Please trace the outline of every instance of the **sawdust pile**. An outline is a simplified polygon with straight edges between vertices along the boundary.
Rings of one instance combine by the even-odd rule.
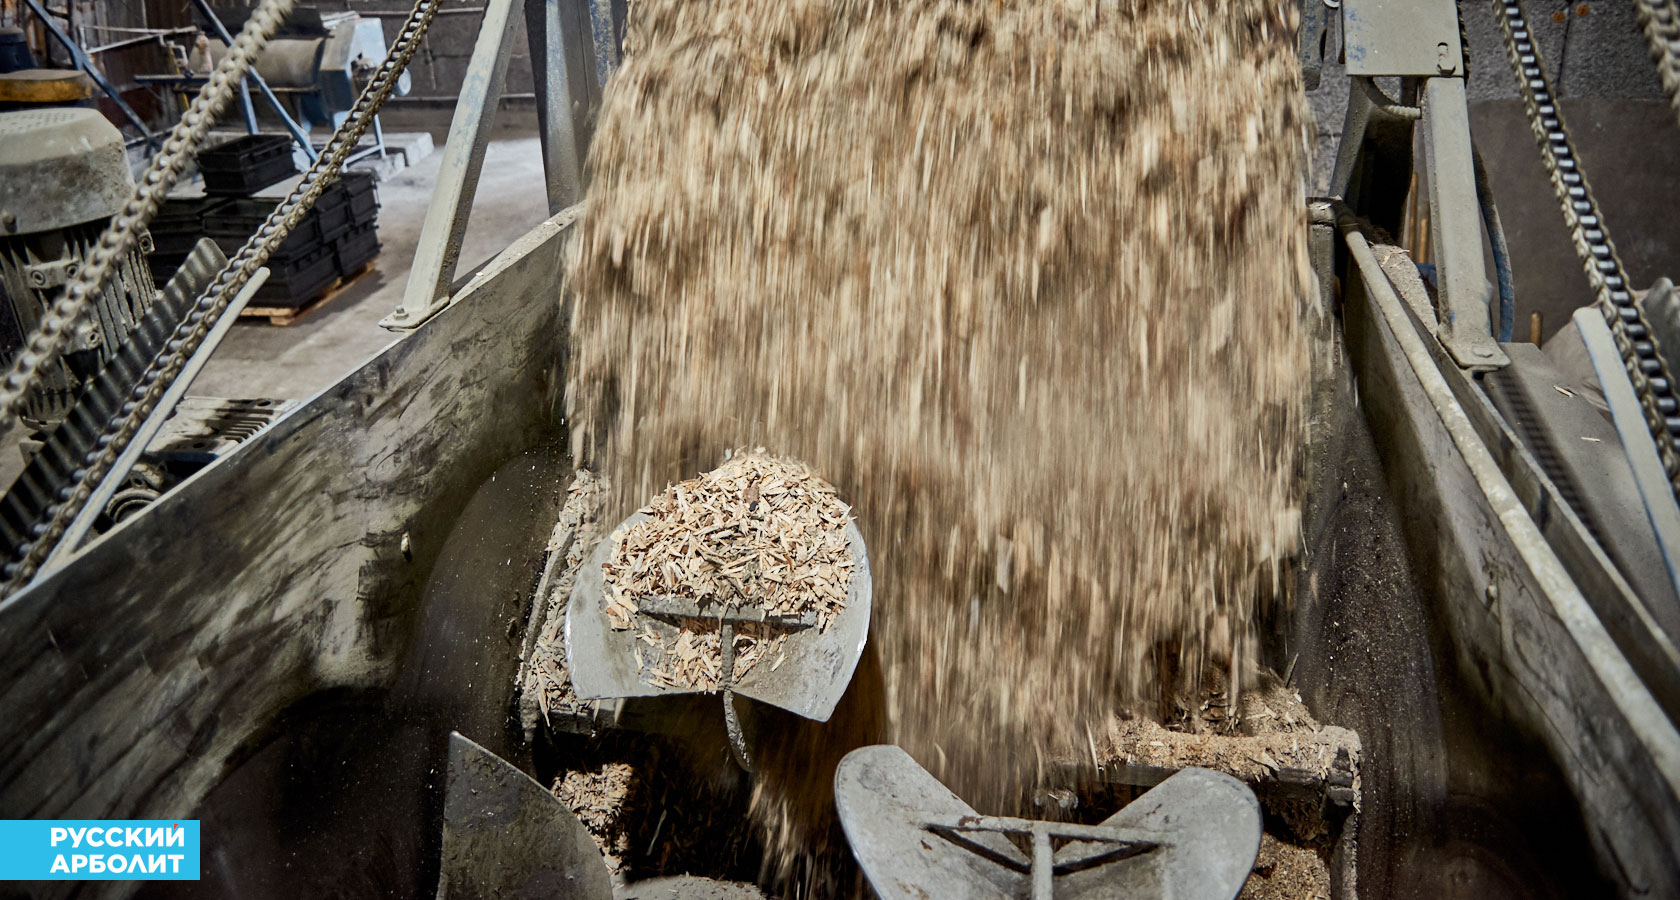
[[[1308,364],[1300,307],[1311,296],[1304,242],[1304,109],[1293,45],[1295,4],[1282,0],[1035,2],[1024,0],[642,0],[632,12],[624,64],[609,84],[590,157],[593,178],[569,269],[573,337],[568,397],[574,452],[612,478],[611,522],[671,483],[716,465],[729,447],[758,444],[805,460],[851,500],[874,562],[876,605],[871,641],[881,654],[887,734],[844,738],[895,741],[984,810],[1018,796],[1052,754],[1088,743],[1088,729],[1122,706],[1140,704],[1211,659],[1240,670],[1255,605],[1298,538],[1295,464]]]
[[[1331,900],[1333,895],[1329,870],[1323,858],[1312,849],[1282,841],[1268,833],[1263,835],[1255,867],[1239,896],[1239,900]]]
[[[721,632],[716,618],[646,615],[647,611],[672,602],[692,604],[697,613],[723,609],[761,613],[775,621],[742,623],[734,628],[733,679],[738,682],[762,660],[769,660],[773,671],[781,662],[789,627],[811,627],[824,632],[844,607],[854,564],[845,531],[850,512],[831,487],[797,460],[775,458],[761,450],[735,453],[721,467],[670,487],[639,512],[647,517],[612,533],[613,549],[603,570],[607,619],[614,630],[637,630],[638,673],[650,683],[715,691],[722,685]]]
[[[539,721],[551,727],[572,723],[585,724],[593,721],[593,705],[576,697],[564,648],[564,640],[567,604],[585,560],[593,551],[606,527],[600,519],[606,484],[597,474],[578,470],[568,488],[566,498],[546,548],[551,557],[551,569],[534,600],[538,624],[531,635],[526,655],[519,705],[520,721],[528,742],[534,740]]]
[[[1094,729],[1088,749],[1097,768],[1112,772],[1139,767],[1171,771],[1193,766],[1222,771],[1250,785],[1268,813],[1267,827],[1298,843],[1311,844],[1329,840],[1332,829],[1325,812],[1329,801],[1356,803],[1361,787],[1359,766],[1362,748],[1358,735],[1344,727],[1320,725],[1307,710],[1298,693],[1267,669],[1260,669],[1251,687],[1233,696],[1222,672],[1206,672],[1201,690],[1190,697],[1172,697],[1173,709],[1158,722],[1138,715],[1121,715]]]

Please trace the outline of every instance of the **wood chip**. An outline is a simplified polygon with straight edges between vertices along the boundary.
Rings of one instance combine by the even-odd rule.
[[[672,620],[641,613],[639,603],[657,600],[677,600],[784,616],[816,615],[818,632],[828,629],[845,605],[854,562],[845,533],[851,513],[832,488],[798,461],[771,456],[761,449],[736,453],[719,468],[670,487],[641,511],[649,519],[613,532],[613,550],[603,569],[607,619],[614,630],[636,629],[639,641],[653,649],[638,652],[639,673],[651,683],[711,692],[721,688],[722,650],[718,620],[705,618]],[[766,657],[782,662],[787,631],[768,625],[745,623],[737,625],[733,678],[738,681]]]

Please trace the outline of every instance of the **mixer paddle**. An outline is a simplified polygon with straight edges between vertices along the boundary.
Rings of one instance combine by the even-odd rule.
[[[1188,900],[1230,900],[1240,892],[1258,855],[1262,826],[1259,804],[1251,791],[1234,777],[1194,767],[1179,771],[1097,826],[979,815],[897,746],[876,746],[857,749],[842,759],[835,776],[835,796],[841,823],[854,854],[879,898],[893,900],[936,896],[953,900],[1052,900],[1117,900],[1124,897],[1173,897]],[[1010,838],[1026,838],[1032,851],[1023,851]]]
[[[438,900],[470,900],[500,898],[572,897],[582,900],[610,900],[613,895],[610,875],[600,852],[583,823],[549,791],[512,764],[460,734],[452,732],[450,740]]]
[[[734,701],[736,695],[776,706],[816,721],[827,721],[849,684],[867,642],[872,592],[867,550],[855,522],[846,523],[845,534],[853,563],[844,606],[825,629],[815,614],[779,615],[768,612],[750,596],[736,596],[737,603],[705,603],[666,597],[641,598],[634,604],[638,625],[658,624],[673,631],[682,620],[704,620],[719,623],[721,668],[717,692],[722,693],[731,748],[743,769],[752,770],[746,739]],[[613,541],[603,540],[585,563],[568,603],[565,642],[574,690],[581,700],[599,700],[699,693],[706,688],[654,678],[637,654],[638,628],[614,628],[609,620],[603,569],[613,551]],[[786,636],[776,663],[757,665],[736,679],[734,654],[737,629],[744,624],[757,624]],[[650,518],[639,512],[621,523],[621,532]]]

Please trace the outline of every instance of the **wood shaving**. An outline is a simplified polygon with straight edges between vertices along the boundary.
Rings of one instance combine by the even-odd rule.
[[[745,793],[736,787],[734,763],[725,755],[705,763],[667,739],[645,734],[615,732],[585,739],[566,734],[557,747],[563,765],[551,783],[552,793],[578,815],[605,857],[616,884],[681,873],[701,874],[728,881],[750,879],[756,867],[742,822],[746,814]],[[571,896],[562,889],[556,896]]]
[[[798,461],[771,456],[761,449],[733,453],[723,466],[670,487],[640,511],[650,518],[616,530],[610,537],[613,549],[604,567],[605,611],[612,629],[636,631],[638,673],[651,684],[713,692],[722,688],[722,635],[717,619],[650,616],[641,608],[648,601],[674,600],[733,610],[760,610],[769,615],[813,617],[818,632],[827,630],[845,605],[855,563],[845,531],[851,512],[831,487]],[[734,681],[739,681],[762,661],[782,659],[789,630],[776,624],[738,623],[734,628]]]
[[[593,552],[604,530],[600,518],[607,483],[594,473],[582,470],[575,473],[546,550],[565,555],[545,595],[534,598],[534,603],[547,605],[529,658],[523,668],[520,696],[521,722],[528,737],[534,735],[539,721],[553,726],[571,723],[586,730],[592,715],[591,705],[575,697],[564,647],[566,608],[584,560]]]
[[[1189,702],[1177,702],[1178,715],[1165,725],[1141,715],[1118,715],[1093,738],[1091,751],[1100,767],[1111,772],[1128,766],[1172,771],[1194,766],[1224,772],[1251,786],[1274,821],[1287,827],[1289,839],[1312,843],[1328,836],[1330,827],[1321,812],[1331,785],[1346,787],[1357,798],[1361,786],[1359,770],[1361,744],[1357,735],[1345,728],[1320,725],[1307,710],[1298,693],[1268,671],[1261,670],[1252,689],[1242,692],[1233,708],[1228,689],[1216,671],[1204,674],[1204,688]],[[1303,786],[1309,786],[1306,800],[1298,796]]]
[[[1357,756],[1359,745],[1357,736],[1343,728],[1321,726],[1309,713],[1297,693],[1268,671],[1261,671],[1254,686],[1239,695],[1237,710],[1232,708],[1228,688],[1219,682],[1217,672],[1205,675],[1207,683],[1191,703],[1178,703],[1179,716],[1166,726],[1145,715],[1119,714],[1094,738],[1099,761],[1105,767],[1122,764],[1178,769],[1193,766],[1215,769],[1252,784],[1267,781],[1282,768],[1308,770],[1326,777],[1336,764],[1338,751],[1345,748]]]
[[[898,743],[975,806],[1002,812],[1053,756],[1116,713],[1177,689],[1158,682],[1156,659],[1173,654],[1191,672],[1212,658],[1241,671],[1249,662],[1256,605],[1299,540],[1297,464],[1308,372],[1306,313],[1317,297],[1305,248],[1306,109],[1295,45],[1298,4],[1284,0],[918,0],[637,0],[628,21],[623,63],[606,86],[588,163],[592,178],[570,253],[566,411],[574,454],[612,478],[617,516],[745,442],[804,459],[854,503],[870,546],[877,598],[870,640],[883,665],[886,733],[846,737]]]
[[[1255,867],[1239,895],[1239,900],[1332,900],[1331,881],[1329,867],[1322,855],[1313,849],[1282,841],[1268,833],[1263,835]]]
[[[621,872],[630,853],[630,828],[625,820],[636,776],[634,767],[626,762],[606,762],[593,769],[566,770],[561,772],[553,785],[552,793],[578,816],[602,851],[610,871]]]

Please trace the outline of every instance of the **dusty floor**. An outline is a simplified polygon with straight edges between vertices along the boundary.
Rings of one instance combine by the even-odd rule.
[[[438,151],[379,185],[379,237],[383,247],[373,272],[341,293],[333,301],[289,327],[275,327],[260,319],[244,320],[235,327],[189,392],[195,396],[307,398],[338,379],[398,337],[376,324],[400,302],[434,184],[444,156],[443,127],[438,129]],[[547,217],[546,200],[540,188],[543,178],[534,117],[508,110],[488,150],[463,246],[459,274],[468,272]]]
[[[273,398],[302,400],[327,387],[399,337],[377,325],[399,304],[442,159],[451,110],[440,109],[419,117],[411,114],[386,124],[387,130],[431,131],[437,149],[426,158],[379,183],[378,235],[383,248],[371,272],[325,305],[289,327],[276,327],[256,318],[239,321],[189,391],[189,395],[234,398]],[[548,216],[534,112],[504,109],[488,150],[463,246],[458,275],[467,273]],[[15,429],[0,439],[0,483],[10,484],[21,470],[24,461],[16,445],[23,435]],[[534,302],[551,302],[552,298],[536,298]]]

